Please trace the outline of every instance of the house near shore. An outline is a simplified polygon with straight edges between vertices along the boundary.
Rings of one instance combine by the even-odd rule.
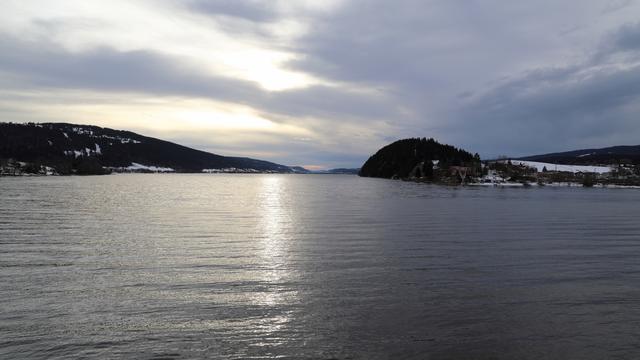
[[[497,171],[493,169],[489,169],[486,175],[485,175],[481,178],[481,182],[487,184],[498,184],[505,183],[506,179],[499,175]]]
[[[471,174],[473,170],[469,167],[459,166],[450,166],[449,169],[450,175],[460,177],[462,183],[463,182],[464,182],[468,174]]]

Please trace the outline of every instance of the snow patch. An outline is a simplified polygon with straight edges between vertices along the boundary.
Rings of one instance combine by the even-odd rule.
[[[96,150],[93,150],[89,148],[87,148],[79,150],[68,150],[64,151],[64,154],[68,156],[73,156],[76,158],[84,156],[89,156],[101,154],[101,150],[97,144],[96,145]]]
[[[112,136],[104,134],[100,134],[93,131],[94,130],[87,129],[80,127],[72,127],[71,130],[73,132],[80,135],[87,135],[94,138],[100,138],[114,140],[121,142],[123,144],[133,143],[134,144],[138,144],[142,143],[141,141],[123,137],[117,136]],[[62,132],[65,137],[69,139],[68,133]]]
[[[611,172],[613,170],[607,166],[595,166],[573,165],[564,165],[547,163],[530,161],[515,160],[511,160],[511,163],[515,165],[521,165],[537,169],[538,172],[542,172],[545,167],[549,171],[569,172],[576,173],[580,172],[583,173],[593,173],[602,174]]]
[[[132,162],[130,166],[123,168],[123,170],[130,171],[141,171],[162,172],[175,172],[174,168],[164,167],[150,166]]]
[[[83,156],[84,156],[84,152],[81,150],[68,150],[63,153],[67,156],[73,156],[76,158]]]
[[[230,168],[208,169],[202,169],[201,173],[207,173],[211,174],[216,173],[256,173],[271,172],[269,171],[262,171],[254,169],[248,168],[242,168],[228,167]]]
[[[94,133],[93,130],[83,129],[85,128],[79,127],[72,127],[72,131],[77,134],[83,135],[84,134],[88,135],[93,136]]]

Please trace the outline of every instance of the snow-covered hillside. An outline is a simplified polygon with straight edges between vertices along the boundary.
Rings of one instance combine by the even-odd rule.
[[[536,168],[538,172],[542,172],[545,167],[549,171],[557,171],[577,173],[579,172],[586,173],[596,173],[601,174],[611,172],[611,168],[607,166],[594,166],[572,165],[565,165],[555,164],[540,162],[531,161],[515,160],[511,160],[512,164],[517,165],[523,165],[529,167]]]

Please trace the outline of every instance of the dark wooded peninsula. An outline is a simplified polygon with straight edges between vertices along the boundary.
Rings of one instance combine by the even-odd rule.
[[[425,181],[430,181],[446,183],[458,183],[468,175],[475,175],[481,171],[481,161],[480,156],[455,147],[450,145],[442,144],[431,138],[411,138],[397,141],[382,148],[367,160],[361,169],[359,175],[363,177],[375,177],[393,179],[421,179]]]

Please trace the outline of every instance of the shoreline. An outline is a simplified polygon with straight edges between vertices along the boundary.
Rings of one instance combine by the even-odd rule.
[[[609,184],[596,183],[592,186],[585,186],[581,183],[577,182],[562,182],[540,183],[503,182],[499,183],[485,183],[479,182],[459,183],[441,182],[427,181],[420,179],[385,179],[388,180],[398,180],[412,182],[429,184],[441,186],[456,187],[467,187],[490,188],[542,188],[549,187],[553,188],[560,187],[587,188],[612,189],[640,189],[640,185],[631,185]]]
[[[463,184],[463,186],[484,187],[502,187],[506,188],[519,187],[523,188],[536,187],[540,188],[545,187],[569,187],[592,188],[615,189],[640,189],[640,185],[629,185],[607,184],[595,184],[592,186],[584,186],[583,184],[575,182],[555,182],[551,183],[546,183],[542,184],[534,183],[526,183],[528,184],[520,183],[471,183]]]
[[[640,185],[599,184],[595,184],[592,186],[585,186],[581,183],[573,182],[532,183],[507,182],[499,183],[481,183],[477,182],[463,183],[456,184],[426,181],[419,179],[392,179],[378,178],[388,180],[397,180],[428,184],[451,187],[459,187],[498,188],[527,188],[562,187],[585,188],[612,189],[640,189]],[[114,172],[107,174],[88,174],[84,175],[72,174],[67,174],[63,175],[57,174],[0,174],[0,178],[37,177],[74,177],[97,176],[122,175],[140,174],[149,175],[182,174],[191,174],[209,175],[230,174],[257,175],[264,174],[301,175],[313,175],[315,174],[286,173],[262,172],[146,172],[142,171],[138,172],[133,171],[131,172]],[[331,175],[351,175],[349,174],[328,174]],[[322,173],[319,175],[327,175],[327,173]]]

